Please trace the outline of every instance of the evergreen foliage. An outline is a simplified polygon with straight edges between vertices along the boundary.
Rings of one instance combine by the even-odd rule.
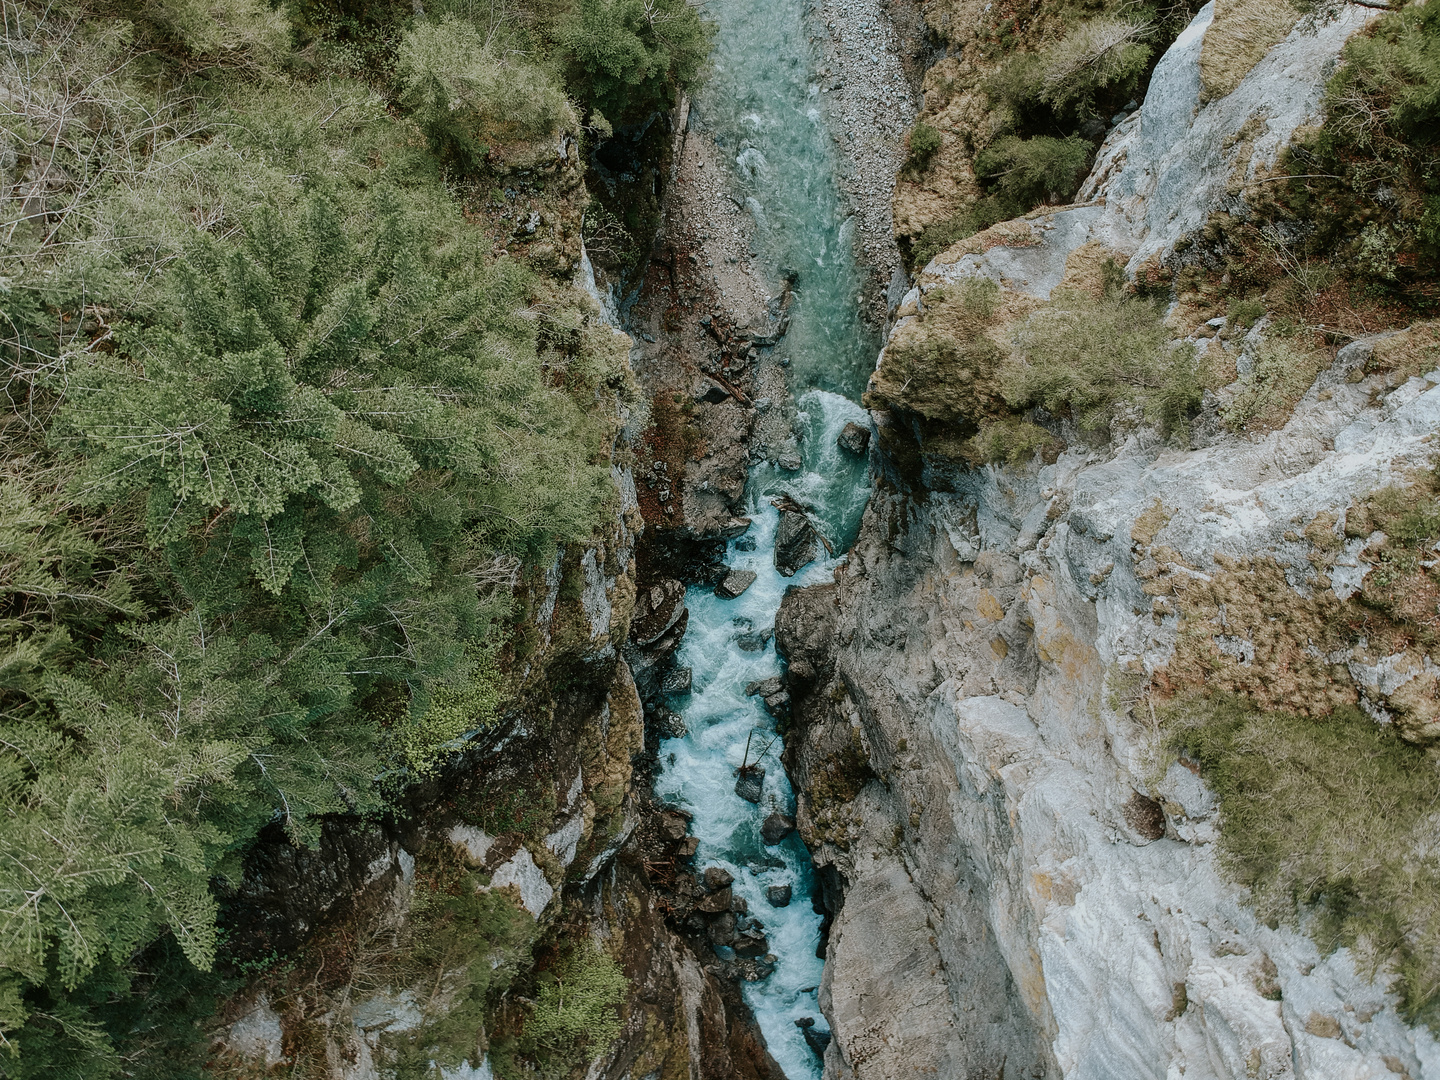
[[[713,28],[687,0],[576,0],[572,11],[559,25],[558,40],[567,67],[568,81],[588,107],[597,109],[612,123],[632,123],[670,104],[677,88],[695,81],[708,56]]]
[[[297,845],[314,840],[322,815],[384,813],[387,798],[499,715],[501,627],[518,574],[565,543],[587,538],[615,495],[608,464],[618,405],[635,394],[624,353],[568,291],[493,253],[490,238],[467,220],[446,178],[487,168],[485,147],[579,131],[568,99],[592,88],[559,81],[567,9],[500,31],[466,12],[420,18],[409,4],[345,7],[159,1],[101,8],[7,6],[0,63],[0,192],[0,779],[0,1077],[194,1076],[196,1023],[231,975],[214,916],[259,829],[278,821]],[[635,29],[653,55],[649,80],[612,88],[620,113],[698,72],[707,38],[698,14],[681,2],[672,21],[699,34]]]

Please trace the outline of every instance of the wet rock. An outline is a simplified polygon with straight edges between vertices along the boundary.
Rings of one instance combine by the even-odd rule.
[[[755,551],[757,546],[754,539],[746,537],[737,541],[735,546],[737,551],[751,552]]]
[[[837,445],[843,450],[851,454],[859,456],[867,453],[870,436],[870,432],[868,428],[854,422],[850,422],[845,425],[837,439]]]
[[[765,698],[780,692],[784,689],[783,680],[778,676],[773,676],[768,678],[748,683],[745,689],[745,695],[750,696],[759,695]]]
[[[823,1060],[824,1056],[832,1037],[830,1031],[822,1031],[812,1026],[803,1029],[803,1035],[808,1046]]]
[[[719,531],[720,536],[728,540],[737,538],[744,535],[750,528],[752,521],[747,517],[737,517],[729,520]],[[753,550],[753,544],[749,550]]]
[[[790,904],[792,896],[792,885],[775,885],[767,888],[766,894],[767,902],[773,907],[781,908],[786,907]]]
[[[713,892],[732,884],[734,880],[733,875],[723,867],[711,866],[705,869],[703,875],[706,889]]]
[[[772,813],[766,818],[761,827],[761,835],[765,845],[773,845],[778,843],[795,830],[796,824],[794,818],[776,811]]]
[[[715,593],[722,598],[733,599],[743,594],[755,581],[758,575],[752,571],[740,569],[731,569],[720,583],[716,586]]]
[[[774,561],[777,571],[786,577],[793,576],[798,570],[819,556],[821,546],[818,535],[805,515],[796,511],[782,510],[775,538]]]
[[[676,854],[682,858],[689,858],[693,856],[698,848],[699,840],[695,837],[687,837],[681,842]]]
[[[803,467],[803,460],[799,454],[793,453],[787,453],[779,456],[777,460],[778,467],[788,472],[799,472]]]
[[[803,1017],[795,1020],[794,1023],[798,1028],[809,1028],[815,1026],[815,1019],[812,1017]]]
[[[710,923],[706,933],[713,946],[730,946],[735,939],[736,915],[727,912],[722,914]]]
[[[670,812],[666,812],[661,815],[660,822],[661,835],[668,841],[677,842],[685,839],[688,831],[689,819],[681,814]]]
[[[655,732],[662,738],[682,738],[687,734],[688,729],[681,715],[660,705],[649,712],[650,721]]]
[[[746,958],[761,957],[769,952],[768,941],[763,933],[749,931],[735,935],[731,946],[739,957]]]
[[[773,635],[773,630],[767,628],[762,630],[745,633],[736,638],[736,643],[742,651],[751,652],[758,652],[764,649]]]
[[[631,641],[641,648],[654,644],[676,625],[687,611],[684,601],[685,587],[679,580],[669,579],[654,585],[637,596],[635,615],[631,627]]]
[[[662,692],[674,694],[690,694],[692,687],[693,675],[691,667],[674,667],[665,673],[661,681]]]
[[[735,789],[737,795],[750,802],[759,805],[763,792],[763,783],[765,772],[764,767],[751,765],[738,774]]]
[[[764,699],[764,704],[773,717],[778,718],[788,712],[791,700],[789,693],[783,690],[775,694],[767,695]]]
[[[726,913],[730,911],[733,894],[730,886],[726,886],[703,897],[695,906],[696,911],[705,914],[717,914]]]
[[[731,911],[738,915],[744,916],[748,914],[748,901],[742,897],[734,896],[731,905]]]

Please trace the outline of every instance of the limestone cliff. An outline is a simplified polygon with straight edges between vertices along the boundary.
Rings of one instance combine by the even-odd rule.
[[[1213,9],[1208,4],[1160,62],[1142,106],[1112,132],[1084,189],[1087,205],[1038,212],[959,243],[927,265],[902,305],[872,385],[877,486],[856,545],[832,585],[790,592],[776,625],[797,713],[787,752],[800,794],[799,827],[834,883],[823,1004],[836,1036],[826,1056],[826,1077],[1199,1078],[1440,1076],[1440,1047],[1396,968],[1434,959],[1433,913],[1412,924],[1397,952],[1323,933],[1324,899],[1289,920],[1271,913],[1258,882],[1238,884],[1237,809],[1224,813],[1205,758],[1186,755],[1183,733],[1201,699],[1219,692],[1307,739],[1306,719],[1355,714],[1406,753],[1420,781],[1435,764],[1436,718],[1433,551],[1404,547],[1393,506],[1425,503],[1440,416],[1440,352],[1431,326],[1330,342],[1262,420],[1233,406],[1256,386],[1255,359],[1277,332],[1272,324],[1170,300],[1167,347],[1219,364],[1191,422],[1165,437],[1138,410],[1110,416],[1108,433],[1039,407],[1026,415],[1037,442],[988,460],[962,439],[1001,413],[1003,343],[1054,299],[1095,289],[1102,260],[1141,283],[1169,280],[1216,212],[1243,219],[1297,129],[1318,122],[1322,89],[1344,41],[1374,14],[1353,5],[1300,22],[1221,97],[1203,87],[1200,54]],[[1434,872],[1434,809],[1420,814],[1395,855],[1422,875]],[[957,300],[980,277],[999,285],[998,298],[958,314]],[[1282,751],[1260,740],[1243,751],[1254,761]]]

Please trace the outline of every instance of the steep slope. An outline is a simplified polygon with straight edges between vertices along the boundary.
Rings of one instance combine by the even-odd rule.
[[[1279,290],[1247,307],[1227,299],[1224,231],[1274,212],[1265,185],[1323,116],[1321,99],[1343,44],[1375,14],[1352,4],[1302,21],[1218,94],[1201,67],[1213,10],[1207,4],[1157,65],[1143,104],[1109,135],[1077,207],[1045,208],[957,243],[926,266],[902,304],[870,388],[879,487],[837,583],[789,593],[776,624],[798,718],[788,749],[800,792],[799,828],[837,884],[822,1003],[834,1029],[826,1076],[1229,1077],[1426,1077],[1440,1072],[1440,1046],[1427,1026],[1437,951],[1434,890],[1435,638],[1433,433],[1440,428],[1440,350],[1433,326],[1330,336],[1275,309]],[[1171,299],[1164,313],[1133,296],[1136,285]]]

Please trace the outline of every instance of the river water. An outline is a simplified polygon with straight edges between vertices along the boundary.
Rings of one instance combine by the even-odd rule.
[[[837,560],[818,560],[787,580],[774,569],[773,542],[779,515],[768,498],[782,491],[808,507],[838,554],[851,545],[870,490],[866,462],[838,449],[835,439],[847,421],[869,422],[857,401],[879,350],[878,334],[866,328],[860,314],[863,277],[853,251],[853,226],[842,210],[835,181],[835,160],[813,73],[803,0],[712,0],[706,11],[719,22],[712,76],[691,110],[694,127],[713,136],[733,171],[735,189],[757,221],[758,266],[794,279],[790,330],[776,351],[789,357],[804,467],[796,474],[762,464],[751,471],[747,492],[752,528],[727,548],[728,564],[757,572],[757,580],[739,599],[723,600],[706,587],[688,590],[689,627],[676,662],[693,669],[692,693],[671,703],[685,718],[688,735],[662,743],[655,792],[693,812],[692,834],[699,840],[695,866],[723,865],[735,876],[734,891],[762,923],[777,964],[772,975],[743,989],[774,1057],[791,1080],[819,1078],[820,1062],[793,1021],[810,1016],[826,1030],[816,997],[824,963],[816,956],[821,919],[812,906],[814,879],[809,853],[795,833],[773,848],[762,844],[760,824],[773,808],[794,814],[794,795],[779,760],[778,741],[761,762],[766,770],[762,802],[756,807],[735,794],[736,775],[749,739],[751,759],[774,738],[775,724],[758,697],[745,697],[745,686],[782,671],[772,639],[756,652],[741,648],[741,637],[770,628],[786,588],[829,580]],[[794,900],[785,908],[769,907],[766,889],[791,884]]]

